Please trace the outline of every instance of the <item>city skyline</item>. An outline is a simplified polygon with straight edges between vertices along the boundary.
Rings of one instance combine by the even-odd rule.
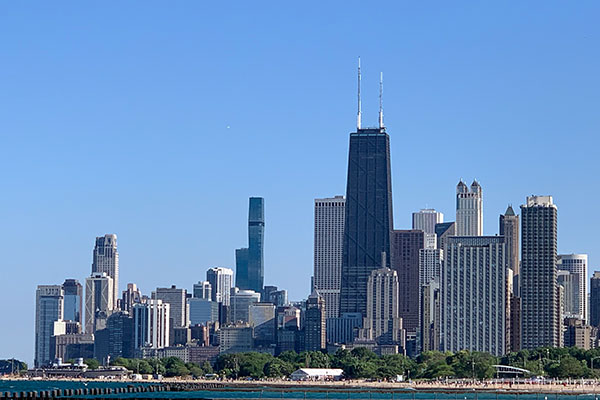
[[[71,277],[83,283],[88,275],[93,238],[110,232],[119,235],[121,293],[126,282],[135,282],[144,293],[173,284],[191,290],[192,284],[204,279],[206,269],[215,265],[235,268],[233,249],[247,242],[247,200],[255,194],[266,198],[265,283],[288,289],[293,300],[307,297],[312,268],[313,200],[344,193],[347,152],[347,134],[353,127],[354,60],[359,53],[369,73],[364,75],[365,126],[377,121],[377,81],[379,68],[386,72],[386,125],[390,126],[395,228],[409,230],[411,213],[431,206],[452,220],[454,202],[453,193],[457,179],[476,177],[485,189],[484,235],[496,234],[498,217],[510,202],[517,208],[530,193],[551,194],[559,208],[558,253],[589,253],[589,275],[597,268],[598,247],[590,234],[599,217],[582,214],[585,202],[573,193],[571,186],[585,187],[595,194],[596,178],[585,170],[594,145],[581,150],[583,161],[530,172],[527,179],[520,179],[519,170],[530,163],[548,162],[546,151],[569,147],[593,133],[596,123],[585,103],[565,104],[575,94],[561,85],[582,83],[572,75],[580,69],[567,63],[564,75],[539,75],[539,65],[524,65],[520,75],[508,70],[499,79],[523,84],[524,77],[535,76],[553,89],[552,96],[533,83],[512,91],[484,84],[477,90],[473,87],[486,82],[479,76],[458,75],[434,69],[435,89],[416,90],[426,81],[423,75],[414,76],[415,65],[403,67],[402,62],[432,62],[436,57],[413,51],[400,58],[381,60],[361,42],[325,64],[327,79],[317,74],[309,90],[317,98],[329,82],[335,94],[327,97],[327,116],[318,115],[324,103],[311,104],[308,111],[322,127],[318,135],[302,136],[307,121],[284,111],[298,107],[285,96],[276,113],[269,112],[277,126],[286,126],[291,135],[257,129],[261,121],[245,114],[234,118],[224,113],[204,123],[222,138],[211,138],[210,146],[234,143],[233,149],[208,154],[201,145],[209,135],[198,119],[190,119],[159,102],[129,121],[115,107],[104,110],[102,101],[85,110],[81,119],[66,126],[65,133],[57,133],[59,122],[36,110],[40,125],[47,122],[50,127],[31,134],[40,126],[8,116],[23,99],[9,84],[8,95],[17,103],[6,106],[7,131],[16,133],[2,140],[3,148],[17,149],[1,162],[17,173],[8,177],[7,195],[1,202],[6,231],[0,239],[16,253],[5,258],[3,268],[10,269],[1,299],[18,305],[5,314],[23,333],[14,346],[6,344],[16,336],[13,331],[0,334],[0,355],[32,359],[33,293],[37,284],[58,284]],[[93,109],[115,114],[115,120],[101,127],[109,139],[121,138],[114,154],[96,155],[91,145],[99,131],[83,128]],[[430,153],[437,166],[420,166],[418,175],[409,170],[420,159],[410,153],[427,136],[441,145]],[[515,164],[498,173],[500,157],[492,152],[494,134],[498,141],[507,139],[513,145]],[[96,186],[97,166],[115,163],[114,199]],[[141,150],[155,158],[167,155],[172,164],[161,164],[162,172],[147,162],[122,161],[145,136]],[[270,153],[249,172],[241,167],[250,161],[241,154],[266,145]],[[458,100],[465,103],[454,120],[447,107],[456,86],[463,86],[468,83]],[[48,254],[57,245],[37,239],[58,236],[64,257],[54,260],[33,253]],[[454,160],[453,153],[463,150],[464,141],[473,141],[468,148],[480,151],[468,160]],[[296,67],[288,65],[290,71],[276,78],[293,85],[296,92]],[[186,93],[176,104],[187,104],[184,115],[199,105]],[[90,160],[82,160],[85,149],[65,158],[64,144],[70,150],[92,148]],[[186,117],[164,143],[173,116]],[[209,169],[212,162],[219,167],[237,157],[234,169]],[[583,49],[572,49],[559,41],[556,45],[570,54],[583,54]],[[457,74],[457,57],[441,63]],[[522,101],[535,103],[546,105],[529,108],[526,114],[521,113]],[[63,98],[58,101],[61,118],[69,119],[63,108],[70,103]],[[28,58],[15,53],[15,61],[5,68],[21,65]],[[378,47],[386,53],[394,49],[389,39]],[[212,187],[211,199],[193,186]],[[32,167],[25,167],[19,156],[26,160],[40,156]],[[587,21],[586,16],[569,14],[570,22]],[[443,120],[446,126],[426,122],[426,116]],[[280,89],[268,86],[266,92],[281,98]],[[164,115],[154,130],[148,128],[158,114]],[[554,142],[532,146],[548,134]],[[490,36],[503,30],[496,25],[485,30]],[[57,87],[45,86],[35,93],[45,95]],[[149,277],[136,278],[145,266],[150,268]],[[492,72],[500,73],[486,60],[478,60]],[[489,90],[500,98],[480,100]],[[434,91],[443,96],[447,103],[436,103]],[[550,21],[559,19],[558,15],[545,10]],[[262,181],[247,179],[257,170]],[[459,82],[436,85],[440,78]],[[524,92],[526,100],[508,101]],[[39,98],[30,106],[42,111]],[[44,45],[33,34],[27,40]],[[528,41],[516,50],[530,50]],[[81,93],[67,84],[67,93]],[[495,114],[475,102],[497,109]],[[592,57],[587,64],[593,67],[599,61]],[[232,102],[229,110],[237,110],[240,104]],[[552,109],[572,113],[553,115]],[[152,244],[161,233],[160,247]],[[200,171],[207,167],[216,178]],[[310,163],[318,164],[318,169],[306,169]],[[291,238],[287,235],[289,226],[295,227]],[[553,51],[539,49],[547,58]],[[168,93],[177,96],[180,85]],[[301,151],[310,152],[308,163]],[[523,19],[503,14],[523,24]],[[416,84],[404,82],[410,75]],[[117,120],[125,124],[113,130]],[[455,48],[460,37],[452,36]],[[567,37],[584,33],[578,29]],[[29,149],[30,138],[38,142]],[[592,89],[597,81],[585,82]],[[315,149],[313,143],[322,143],[322,148]],[[550,22],[536,22],[543,28]],[[450,167],[440,167],[452,159]],[[533,34],[528,40],[540,40]],[[16,82],[26,76],[18,74]]]

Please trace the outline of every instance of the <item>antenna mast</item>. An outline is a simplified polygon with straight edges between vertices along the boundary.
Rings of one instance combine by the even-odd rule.
[[[357,122],[357,129],[361,129],[361,74],[360,55],[358,58],[358,101]]]
[[[379,127],[380,129],[384,128],[383,115],[383,102],[382,98],[383,94],[383,74],[381,71],[380,76],[379,105]]]

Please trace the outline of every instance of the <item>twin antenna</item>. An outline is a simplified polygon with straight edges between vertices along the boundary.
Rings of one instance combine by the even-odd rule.
[[[358,59],[358,99],[357,122],[357,129],[361,129],[361,121],[362,117],[361,112],[361,73],[360,56]],[[383,74],[381,71],[380,75],[379,94],[379,127],[380,129],[384,128],[383,115]]]

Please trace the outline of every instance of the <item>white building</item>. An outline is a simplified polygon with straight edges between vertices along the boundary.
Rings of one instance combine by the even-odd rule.
[[[481,236],[479,237],[449,237],[446,242],[441,287],[442,299],[441,350],[455,352],[462,350],[486,352],[498,356],[504,355],[506,323],[505,312],[506,280],[505,251],[504,238],[500,236]]]
[[[119,280],[119,255],[117,249],[117,235],[113,234],[108,234],[96,238],[95,246],[93,252],[92,273],[106,273],[112,280],[112,287],[111,291],[113,298],[111,303],[116,309],[117,303],[117,299],[120,292],[118,288]]]
[[[579,311],[574,317],[581,319],[586,320],[588,311],[588,301],[587,297],[588,289],[588,254],[559,254],[557,262],[557,269],[567,271],[573,274],[578,274],[579,280],[579,297],[577,301],[579,305]]]
[[[160,300],[151,299],[144,303],[134,304],[133,308],[134,330],[134,347],[138,349],[143,347],[156,349],[161,348],[168,347],[170,338],[169,332],[170,330],[170,305]]]
[[[210,282],[206,281],[199,281],[199,282],[193,285],[193,297],[196,298],[212,300],[212,286]]]
[[[290,376],[290,379],[296,381],[304,381],[327,380],[339,380],[343,375],[343,369],[333,369],[311,368],[303,368],[293,372]]]
[[[412,230],[421,230],[428,234],[435,234],[435,224],[444,222],[443,213],[438,212],[434,209],[421,209],[420,211],[412,214]]]
[[[184,327],[188,326],[188,318],[189,316],[187,306],[187,290],[177,288],[174,284],[169,288],[157,288],[156,291],[152,292],[152,299],[159,300],[170,305],[170,317],[172,321],[173,328]]]
[[[482,189],[478,182],[474,179],[470,189],[467,186],[461,179],[456,187],[456,236],[479,236],[483,235],[483,206]]]
[[[345,196],[336,196],[332,198],[314,199],[314,287],[325,300],[326,319],[338,317],[339,311],[341,280],[341,273],[343,250],[343,241],[345,221]]]
[[[34,363],[37,368],[51,362],[51,338],[54,333],[54,322],[63,319],[63,308],[64,294],[62,285],[38,285],[36,292],[36,309],[35,332],[35,356]]]
[[[211,285],[211,291],[212,301],[228,306],[230,305],[230,293],[233,286],[233,270],[225,267],[214,267],[207,270],[207,280]]]
[[[113,292],[114,286],[112,278],[105,272],[96,272],[86,279],[85,304],[85,329],[86,333],[94,333],[98,330],[106,328],[106,319],[112,314],[114,307],[113,301],[115,297]]]

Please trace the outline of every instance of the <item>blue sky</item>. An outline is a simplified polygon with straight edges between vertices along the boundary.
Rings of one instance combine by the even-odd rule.
[[[363,70],[363,125],[374,125],[377,121],[379,71],[383,71],[385,120],[391,139],[395,227],[409,229],[411,212],[429,205],[445,213],[447,220],[454,220],[454,190],[459,178],[480,180],[484,193],[484,233],[497,234],[498,216],[510,202],[517,207],[531,194],[552,194],[559,209],[559,251],[589,253],[591,268],[598,267],[600,249],[595,228],[600,225],[600,214],[595,210],[600,193],[597,162],[600,99],[599,6],[597,2],[340,2],[83,2],[5,2],[0,5],[0,159],[3,187],[0,199],[0,302],[5,326],[0,331],[0,358],[13,356],[33,360],[34,298],[36,284],[58,284],[71,277],[83,281],[90,271],[94,238],[105,233],[118,234],[122,285],[135,281],[145,294],[157,287],[173,284],[190,288],[213,265],[234,266],[234,249],[246,245],[248,196],[264,196],[266,211],[265,282],[288,289],[292,300],[307,296],[312,268],[313,198],[344,194],[349,134],[356,122],[356,58],[361,55]]]

